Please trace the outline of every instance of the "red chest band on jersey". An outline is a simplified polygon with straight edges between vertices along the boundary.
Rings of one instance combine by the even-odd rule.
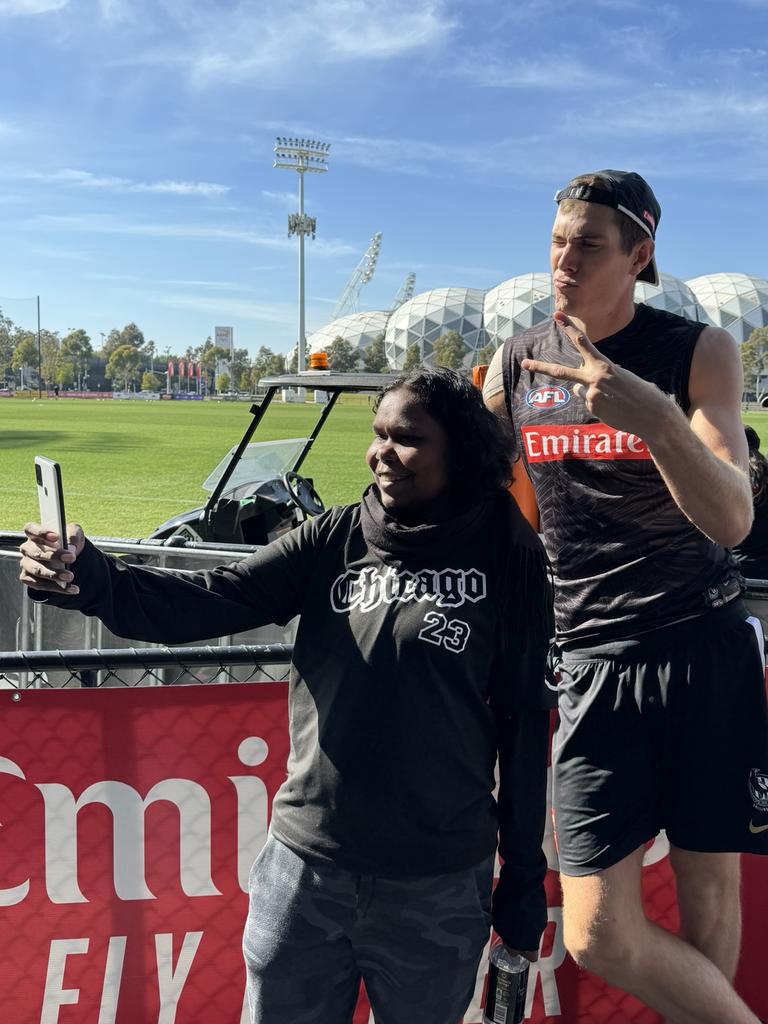
[[[613,428],[604,424],[536,426],[522,426],[526,458],[529,463],[557,461],[568,459],[593,460],[650,460],[651,456],[647,446],[637,435]]]

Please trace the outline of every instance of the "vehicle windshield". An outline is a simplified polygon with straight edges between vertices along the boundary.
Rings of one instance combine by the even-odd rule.
[[[307,442],[307,438],[294,438],[276,441],[256,442],[248,444],[226,485],[227,493],[237,488],[247,485],[257,484],[283,476],[286,471],[290,470]],[[214,490],[238,447],[234,445],[202,484],[202,488],[210,493]]]

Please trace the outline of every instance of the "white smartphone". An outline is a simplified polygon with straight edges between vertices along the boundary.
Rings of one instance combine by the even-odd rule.
[[[57,462],[42,456],[36,456],[34,460],[39,505],[40,523],[45,529],[57,531],[63,549],[67,547],[66,522],[60,466]]]

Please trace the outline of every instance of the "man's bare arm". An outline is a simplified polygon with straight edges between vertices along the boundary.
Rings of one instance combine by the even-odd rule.
[[[658,432],[658,437],[646,439],[654,459],[676,503],[691,521],[712,540],[729,547],[739,543],[750,532],[753,516],[753,505],[748,473],[748,453],[740,412],[743,383],[741,361],[737,345],[728,332],[709,326],[702,333],[696,347],[689,382],[690,409],[687,420],[679,408],[671,402],[666,423]]]
[[[486,406],[499,417],[508,421],[509,417],[504,395],[503,372],[503,346],[499,346],[494,354],[488,369],[483,387],[483,398]]]

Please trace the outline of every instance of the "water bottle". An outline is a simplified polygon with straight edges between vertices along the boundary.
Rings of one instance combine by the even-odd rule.
[[[497,940],[492,944],[489,956],[489,968],[486,1001],[483,1013],[483,1024],[521,1024],[524,1018],[529,968],[529,961],[521,955],[509,953],[501,940]]]

